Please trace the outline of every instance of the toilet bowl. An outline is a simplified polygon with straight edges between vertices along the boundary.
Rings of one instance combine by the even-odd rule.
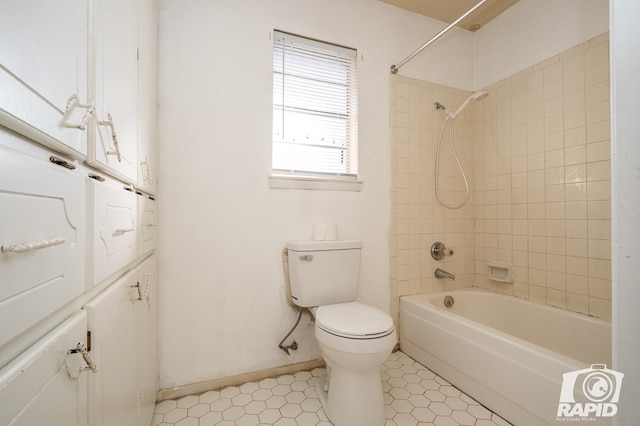
[[[288,263],[292,303],[302,307],[310,308],[315,318],[315,335],[327,368],[327,376],[319,380],[316,387],[319,398],[326,415],[335,426],[383,426],[386,421],[385,408],[379,367],[387,359],[398,341],[393,321],[389,314],[376,308],[355,301],[358,287],[361,243],[357,241],[303,241],[288,243]]]
[[[389,315],[374,308],[355,302],[319,307],[316,313],[315,335],[319,344],[323,358],[328,366],[326,379],[318,381],[316,388],[319,398],[327,416],[335,426],[371,426],[384,425],[386,420],[379,366],[387,359],[397,341],[395,329]]]

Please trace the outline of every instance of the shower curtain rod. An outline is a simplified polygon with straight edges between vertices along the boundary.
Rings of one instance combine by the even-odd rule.
[[[483,4],[488,0],[481,0],[481,1],[445,28],[438,33],[428,41],[396,65],[392,65],[390,70],[392,74],[396,74],[401,67],[412,59],[423,50],[437,40],[446,33],[458,23],[472,13]]]

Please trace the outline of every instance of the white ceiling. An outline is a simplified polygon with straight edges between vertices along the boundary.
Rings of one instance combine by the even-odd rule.
[[[433,18],[446,23],[450,23],[454,21],[476,5],[481,0],[379,0],[388,4]],[[489,0],[466,18],[460,22],[457,26],[466,30],[470,30],[474,31],[480,27],[473,28],[474,25],[484,25],[518,2],[518,0]]]

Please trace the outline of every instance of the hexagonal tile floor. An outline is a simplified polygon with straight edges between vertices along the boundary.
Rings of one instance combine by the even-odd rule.
[[[312,370],[230,387],[197,395],[190,395],[177,400],[168,400],[158,403],[155,410],[152,426],[259,426],[264,425],[287,426],[332,426],[323,411],[315,389],[315,383],[325,372],[323,368]],[[381,367],[387,418],[386,426],[421,426],[425,425],[448,426],[462,425],[485,426],[504,426],[508,423],[402,352],[391,353],[389,358]]]

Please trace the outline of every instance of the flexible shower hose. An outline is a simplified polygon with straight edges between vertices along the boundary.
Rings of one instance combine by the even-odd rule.
[[[444,207],[453,210],[461,209],[468,202],[470,195],[469,184],[463,167],[458,156],[453,143],[452,130],[452,123],[450,123],[449,130],[449,140],[453,155],[460,170],[465,184],[465,199],[460,205],[451,205],[447,204],[440,198],[439,187],[439,175],[440,157],[443,133],[447,123],[451,119],[449,115],[447,115],[444,120],[441,127],[437,146],[435,172],[435,193],[437,201]]]

